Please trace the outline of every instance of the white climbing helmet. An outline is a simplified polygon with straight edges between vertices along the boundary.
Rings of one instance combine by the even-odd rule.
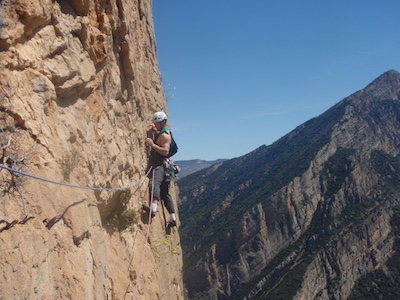
[[[163,111],[159,111],[159,112],[154,113],[153,118],[153,122],[161,122],[165,120],[167,120],[167,116]]]

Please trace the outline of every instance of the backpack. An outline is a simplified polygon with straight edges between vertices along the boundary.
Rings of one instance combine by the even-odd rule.
[[[168,158],[172,156],[177,153],[178,149],[177,143],[176,142],[173,137],[172,133],[169,128],[165,127],[159,132],[158,136],[159,135],[162,135],[160,134],[165,133],[170,134],[171,138],[171,142],[169,152],[167,156]]]

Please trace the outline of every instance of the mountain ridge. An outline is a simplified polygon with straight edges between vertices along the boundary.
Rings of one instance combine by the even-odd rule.
[[[184,251],[185,282],[193,299],[204,299],[208,298],[225,299],[238,293],[247,299],[257,299],[257,295],[271,295],[276,291],[284,291],[284,281],[278,280],[278,286],[272,291],[264,290],[262,282],[269,282],[279,263],[289,265],[293,263],[284,250],[297,246],[300,252],[294,251],[292,257],[315,264],[314,258],[305,259],[301,252],[310,249],[310,240],[314,234],[318,245],[324,245],[324,234],[335,240],[337,235],[353,225],[353,207],[360,208],[362,218],[371,205],[375,210],[382,187],[378,183],[379,175],[375,161],[380,150],[397,161],[399,152],[400,138],[398,132],[400,121],[400,73],[390,69],[362,89],[345,98],[322,114],[302,124],[269,146],[262,146],[247,155],[224,162],[217,167],[205,169],[183,178],[179,185],[182,217],[181,240]],[[329,292],[337,296],[349,293],[351,284],[355,285],[355,279],[340,289],[330,288]],[[296,283],[297,293],[313,293]],[[313,245],[316,255],[321,255],[325,252]],[[392,210],[395,205],[394,201],[387,201],[388,209]],[[364,264],[365,276],[371,268],[368,264]],[[312,282],[298,281],[304,285]],[[340,221],[335,221],[335,217],[341,216]],[[206,278],[215,278],[212,283]],[[248,244],[258,245],[256,249]],[[259,284],[260,289],[253,290]],[[390,193],[397,193],[396,188]],[[321,221],[328,218],[328,223]],[[297,296],[293,291],[292,298]],[[325,295],[321,286],[321,293]]]
[[[209,160],[196,159],[193,159],[189,160],[178,160],[174,162],[178,165],[179,165],[180,169],[181,169],[179,173],[178,177],[176,181],[178,181],[186,176],[213,165],[226,160],[227,159],[221,159],[213,160],[209,161]]]

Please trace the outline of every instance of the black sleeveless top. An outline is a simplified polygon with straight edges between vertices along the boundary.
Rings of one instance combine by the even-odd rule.
[[[157,150],[152,149],[151,151],[150,162],[153,167],[155,167],[163,165],[164,161],[167,158],[156,151]],[[170,134],[170,129],[167,127],[165,127],[160,130],[160,132],[155,136],[154,141],[154,143],[159,146],[161,146],[156,142],[159,136],[163,133]]]

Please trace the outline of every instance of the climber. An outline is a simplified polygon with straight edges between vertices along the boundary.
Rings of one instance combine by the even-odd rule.
[[[170,215],[169,226],[171,227],[176,226],[176,218],[174,206],[172,199],[169,193],[169,189],[171,177],[169,162],[168,157],[172,139],[172,135],[170,130],[167,126],[167,115],[162,111],[154,113],[152,128],[155,134],[154,140],[150,138],[146,138],[146,145],[151,147],[150,163],[153,168],[154,176],[153,186],[154,190],[154,198],[151,207],[143,205],[143,208],[151,213],[151,217],[153,217],[157,214],[158,201],[163,200],[166,207]]]

